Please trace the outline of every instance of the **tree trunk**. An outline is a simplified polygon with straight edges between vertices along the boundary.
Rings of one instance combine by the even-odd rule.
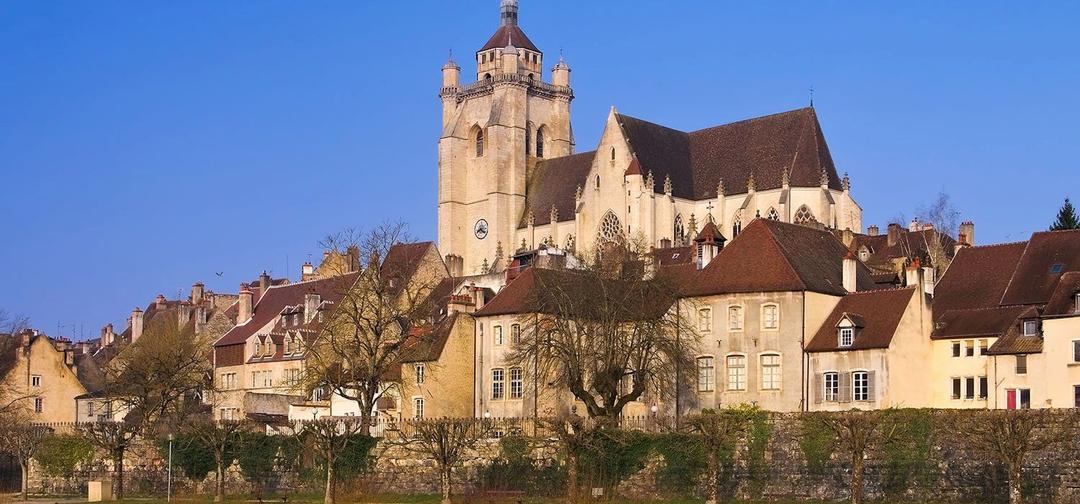
[[[214,502],[223,502],[225,494],[224,489],[224,479],[225,475],[224,460],[223,454],[219,451],[218,453],[215,453],[216,465],[216,481]]]
[[[851,502],[853,504],[860,504],[862,500],[863,472],[864,466],[864,458],[860,455],[854,455],[852,458],[852,472],[850,484]]]
[[[1022,486],[1021,467],[1019,463],[1015,464],[1010,464],[1009,471],[1009,480],[1008,484],[1009,488],[1009,500],[1010,504],[1022,504],[1023,499],[1021,490]]]
[[[124,458],[122,450],[118,450],[114,455],[114,497],[118,500],[123,500],[124,496],[124,473],[123,460]]]
[[[333,461],[333,456],[327,456],[327,475],[324,499],[324,504],[334,504],[336,495],[336,491],[334,478]]]
[[[20,461],[21,475],[21,499],[24,501],[28,500],[28,479],[29,461]]]
[[[568,487],[568,494],[569,502],[573,503],[577,503],[578,485],[578,462],[576,454],[568,453],[567,459]]]
[[[719,477],[718,466],[719,468],[716,452],[711,450],[707,457],[707,475],[708,479],[706,489],[707,495],[706,504],[716,504],[718,496]]]
[[[442,470],[441,482],[442,496],[441,504],[451,504],[451,486],[452,482],[451,477],[451,468],[448,467]]]

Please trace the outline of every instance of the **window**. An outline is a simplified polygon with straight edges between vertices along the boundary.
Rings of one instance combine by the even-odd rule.
[[[288,369],[284,370],[284,384],[287,386],[295,386],[299,384],[301,379],[300,376],[301,370],[293,368],[295,369]]]
[[[812,213],[806,205],[802,205],[796,212],[794,217],[793,222],[797,224],[809,224],[817,222],[815,218]]]
[[[253,352],[252,357],[260,357],[263,353],[263,346],[260,338],[257,338],[253,345]]]
[[[767,304],[762,307],[762,325],[765,330],[774,330],[779,328],[779,316],[778,305],[774,304]]]
[[[520,399],[523,395],[523,372],[521,368],[513,367],[515,368],[510,368],[509,373],[510,399]]]
[[[951,380],[951,393],[950,398],[954,400],[960,399],[962,395],[962,383],[961,378],[957,377],[953,377]]]
[[[424,401],[423,397],[413,397],[413,408],[414,406],[413,418],[416,420],[422,420],[424,417]]]
[[[1076,408],[1080,408],[1080,385],[1074,385],[1074,407]]]
[[[738,211],[733,219],[732,226],[732,238],[736,237],[741,231],[742,226],[741,219],[741,211]]]
[[[868,261],[869,257],[869,251],[866,247],[862,247],[859,249],[858,256],[860,260],[860,261],[864,262]]]
[[[698,380],[698,391],[706,392],[714,390],[714,362],[713,357],[709,356],[697,358]]]
[[[527,156],[532,155],[531,144],[532,146],[531,138],[533,134],[531,125],[527,125],[525,132],[525,151]]]
[[[536,132],[536,157],[540,158],[544,158],[544,127],[539,127]]]
[[[729,315],[729,330],[734,331],[741,331],[743,328],[743,315],[741,306],[731,306],[728,311]]]
[[[966,377],[965,380],[965,386],[964,399],[970,400],[974,399],[975,393],[975,377]]]
[[[1027,355],[1017,355],[1016,358],[1015,374],[1027,374]]]
[[[726,361],[728,373],[728,379],[727,390],[745,390],[746,386],[746,357],[742,355],[733,355],[727,357]]]
[[[41,376],[39,375],[32,375],[31,378],[31,386],[34,387],[40,387],[41,385]]]
[[[854,335],[854,328],[850,327],[843,327],[839,328],[838,341],[838,347],[850,347],[853,345]]]
[[[979,384],[978,399],[986,399],[988,396],[988,380],[986,376],[979,376]]]
[[[223,373],[220,379],[221,387],[226,390],[233,390],[236,386],[235,380],[236,376],[236,373]]]
[[[475,133],[475,157],[482,157],[484,154],[484,133],[483,129],[476,128]]]
[[[780,217],[777,211],[773,208],[769,208],[769,209],[766,215],[768,219],[776,221],[780,221]]]
[[[504,395],[504,370],[500,368],[496,368],[492,370],[492,399],[503,399]]]
[[[1038,335],[1038,320],[1026,320],[1023,324],[1023,334],[1026,336],[1034,336]]]
[[[520,324],[513,324],[511,327],[511,343],[516,344],[520,343],[521,336],[520,335]]]
[[[988,353],[988,340],[983,339],[985,340],[979,340],[979,355],[982,356],[986,356]]]
[[[870,376],[868,372],[862,371],[852,372],[852,392],[854,401],[870,401]]]
[[[496,346],[500,346],[504,344],[502,327],[498,325],[494,326],[493,325],[494,343]]]
[[[610,158],[613,162],[616,158],[616,152],[615,147],[612,147],[610,151]]]
[[[616,215],[609,210],[602,218],[598,232],[598,240],[601,244],[622,243],[623,233],[620,221]]]
[[[765,354],[760,357],[761,361],[761,378],[762,382],[761,387],[762,390],[780,390],[781,386],[781,363],[780,356],[776,354]]]
[[[1075,340],[1072,342],[1073,352],[1073,363],[1080,363],[1080,340]]]
[[[973,357],[975,354],[975,341],[971,340],[965,342],[965,356],[969,357]]]
[[[87,404],[87,417],[93,417],[94,415],[94,402],[92,401],[88,401]]]
[[[425,375],[425,365],[422,363],[418,363],[414,365],[415,379],[415,384],[420,385],[424,383]]]
[[[682,220],[681,213],[675,217],[673,228],[673,235],[674,241],[676,245],[683,245],[685,238],[685,228]]]
[[[825,401],[835,402],[839,400],[840,376],[838,372],[828,372],[824,374],[824,395]]]
[[[1075,299],[1074,312],[1079,313],[1080,313],[1080,292],[1079,292],[1075,294]]]
[[[43,411],[43,399],[44,398],[38,397],[34,399],[34,409],[35,413],[42,413]]]
[[[959,342],[953,342],[952,345],[952,356],[955,357],[960,357],[961,355],[961,343]]]
[[[1031,409],[1030,389],[1019,389],[1020,409]]]
[[[699,331],[706,332],[710,332],[712,327],[712,318],[711,309],[707,308],[703,308],[698,311],[698,327]]]

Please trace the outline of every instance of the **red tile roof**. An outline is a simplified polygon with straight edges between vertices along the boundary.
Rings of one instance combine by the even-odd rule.
[[[505,24],[500,27],[484,45],[478,52],[510,46],[527,49],[536,52],[540,52],[519,26],[515,24]]]
[[[1066,230],[1034,233],[1031,237],[1002,297],[1000,303],[1004,305],[1019,304],[1047,304],[1059,280],[1065,272],[1080,271],[1080,230]]]
[[[1026,245],[1026,242],[1013,243],[985,246],[965,247],[959,251],[935,287],[934,312],[936,321],[942,314],[950,310],[997,307],[1007,287]]]
[[[806,351],[812,352],[858,350],[877,348],[888,348],[899,324],[916,289],[910,286],[909,288],[861,292],[845,295],[826,319],[817,332],[806,346]],[[846,316],[858,324],[852,347],[838,347],[837,324]]]
[[[1044,314],[1048,316],[1069,315],[1080,314],[1080,306],[1077,306],[1077,293],[1080,293],[1080,272],[1069,272],[1063,274],[1058,282],[1057,286],[1045,308]]]
[[[954,239],[934,229],[915,231],[910,231],[905,228],[901,228],[897,240],[890,246],[888,242],[888,233],[874,236],[862,234],[855,234],[851,247],[854,251],[865,246],[869,254],[866,264],[873,270],[884,272],[892,270],[891,261],[898,258],[917,257],[928,257],[928,252],[932,243],[939,242],[944,249],[946,256],[953,257],[956,243]],[[839,237],[843,231],[835,231]]]
[[[1016,322],[1021,314],[1026,312],[1029,308],[1024,306],[1016,306],[1000,307],[993,307],[953,310],[947,311],[936,317],[935,328],[931,334],[931,339],[947,339],[981,337],[998,337],[1006,333]]]
[[[809,291],[837,295],[846,294],[843,284],[842,259],[848,251],[830,232],[766,219],[755,219],[740,234],[730,241],[715,259],[701,271],[695,284],[687,289],[687,295],[706,295],[741,292]],[[857,266],[857,290],[872,290],[875,286],[868,269],[861,264]]]
[[[501,290],[495,297],[476,313],[477,317],[486,316],[547,312],[555,305],[560,294],[588,292],[602,292],[603,296],[583,295],[579,307],[585,317],[598,306],[616,306],[623,309],[622,315],[630,319],[637,317],[657,317],[665,313],[675,301],[674,293],[652,295],[646,292],[631,290],[638,284],[614,280],[603,280],[601,289],[595,276],[569,270],[555,270],[533,267],[525,270]]]

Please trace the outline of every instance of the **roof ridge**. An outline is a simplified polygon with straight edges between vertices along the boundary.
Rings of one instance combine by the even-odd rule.
[[[1021,240],[1019,241],[998,243],[982,245],[972,245],[963,248],[968,249],[983,249],[996,247],[1007,246],[1022,244],[1026,244],[1030,242],[1030,240]]]
[[[781,242],[774,234],[769,226],[764,221],[768,219],[755,219],[751,223],[752,226],[756,222],[760,221],[762,226],[767,230],[767,234],[780,251],[784,262],[791,271],[802,287],[802,290],[808,290],[808,286],[788,256],[788,251]],[[780,221],[772,221],[776,223]]]
[[[914,286],[899,286],[895,287],[876,289],[857,291],[847,293],[845,296],[853,296],[863,294],[871,294],[889,292],[894,292],[906,290],[914,290],[918,287]]]
[[[1016,278],[1017,273],[1024,259],[1031,244],[1030,238],[1024,245],[1023,250],[1020,254],[1015,265],[1013,265],[1013,270],[1010,276],[1010,278],[998,301],[999,306],[1005,299],[1005,296],[1009,293],[1013,282]]]
[[[619,112],[615,113],[620,118],[624,117],[670,130],[688,135],[717,128],[732,126],[761,120],[770,119],[779,116],[798,113],[806,111],[814,111],[813,107],[803,107],[801,108],[793,109],[764,115],[741,119],[735,121],[718,124],[688,131],[675,128]]]

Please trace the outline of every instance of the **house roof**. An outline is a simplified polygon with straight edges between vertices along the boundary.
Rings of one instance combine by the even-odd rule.
[[[525,34],[521,28],[516,24],[504,24],[497,30],[478,52],[510,46],[527,49],[536,52],[541,52]]]
[[[888,348],[899,324],[916,289],[910,288],[893,289],[851,293],[843,296],[806,347],[807,352],[841,351],[880,348]],[[858,328],[852,346],[841,348],[838,345],[837,325],[845,316],[852,320]]]
[[[1080,313],[1080,306],[1077,306],[1077,293],[1080,292],[1080,272],[1065,272],[1061,277],[1054,291],[1046,305],[1044,315],[1050,316],[1069,315]]]
[[[532,210],[534,225],[545,225],[551,222],[551,207],[556,207],[558,222],[574,220],[576,212],[576,195],[577,187],[586,187],[595,151],[591,151],[562,157],[541,160],[537,163],[527,184],[526,208],[519,223],[519,228],[527,227],[528,211]]]
[[[997,307],[1007,288],[1026,245],[1026,241],[996,245],[965,247],[959,251],[935,286],[934,312],[936,321],[949,310],[960,310]]]
[[[940,242],[946,256],[953,257],[956,243],[954,239],[936,229],[927,229],[916,231],[910,231],[905,228],[900,228],[897,240],[889,246],[888,233],[873,236],[862,234],[854,234],[851,248],[856,251],[865,246],[870,255],[866,263],[871,269],[884,272],[892,271],[891,263],[894,259],[910,257],[928,257],[931,244]]]
[[[357,277],[357,272],[344,275],[286,285],[271,286],[253,307],[253,314],[251,319],[235,326],[223,335],[213,346],[217,347],[242,344],[251,336],[271,322],[275,321],[285,307],[293,305],[302,305],[306,294],[311,293],[318,294],[322,301],[338,302]]]
[[[1080,230],[1035,232],[1029,240],[999,303],[1005,305],[1018,304],[1045,304],[1049,301],[1063,273],[1080,270]]]
[[[401,363],[432,362],[439,360],[453,330],[454,325],[461,315],[455,314],[445,318],[432,326],[420,328],[415,336],[410,336],[412,340],[402,352]]]
[[[581,312],[577,316],[587,317],[598,310],[603,310],[608,315],[611,308],[628,320],[644,317],[660,317],[675,301],[674,293],[664,293],[659,289],[655,292],[637,289],[640,283],[617,280],[598,280],[596,276],[583,274],[572,270],[557,270],[532,267],[525,270],[508,284],[475,315],[479,317],[486,316],[547,312],[558,303],[561,295],[589,293],[585,295],[575,296],[582,301],[573,307]]]
[[[998,337],[1006,333],[1011,326],[1016,323],[1020,315],[1028,310],[1026,306],[988,307],[946,311],[936,318],[935,327],[931,335],[931,339],[948,339],[978,337]]]
[[[688,295],[707,295],[740,292],[808,291],[838,295],[846,294],[843,284],[842,260],[848,251],[830,232],[768,219],[755,219],[722,249],[718,256],[700,271],[694,284],[685,290]],[[858,290],[872,290],[875,285],[868,269],[860,264],[856,269]]]
[[[401,243],[393,245],[388,252],[380,267],[380,275],[383,280],[392,282],[390,291],[392,295],[400,292],[408,284],[419,269],[427,252],[435,247],[434,242],[430,241],[410,243]]]
[[[752,173],[756,190],[781,189],[783,174],[787,170],[791,187],[820,187],[822,170],[828,175],[830,188],[838,190],[842,188],[814,109],[804,108],[750,119],[690,132],[684,132],[618,113],[617,119],[644,173],[652,172],[656,191],[662,191],[665,178],[670,177],[674,196],[694,200],[715,198],[719,183],[723,180],[726,194],[745,194]]]
[[[1041,335],[1027,336],[1023,334],[1021,322],[1025,319],[1036,318],[1040,315],[1035,307],[1026,307],[1024,311],[1007,327],[1005,331],[987,351],[992,355],[1009,355],[1035,353],[1043,352],[1043,339]]]

